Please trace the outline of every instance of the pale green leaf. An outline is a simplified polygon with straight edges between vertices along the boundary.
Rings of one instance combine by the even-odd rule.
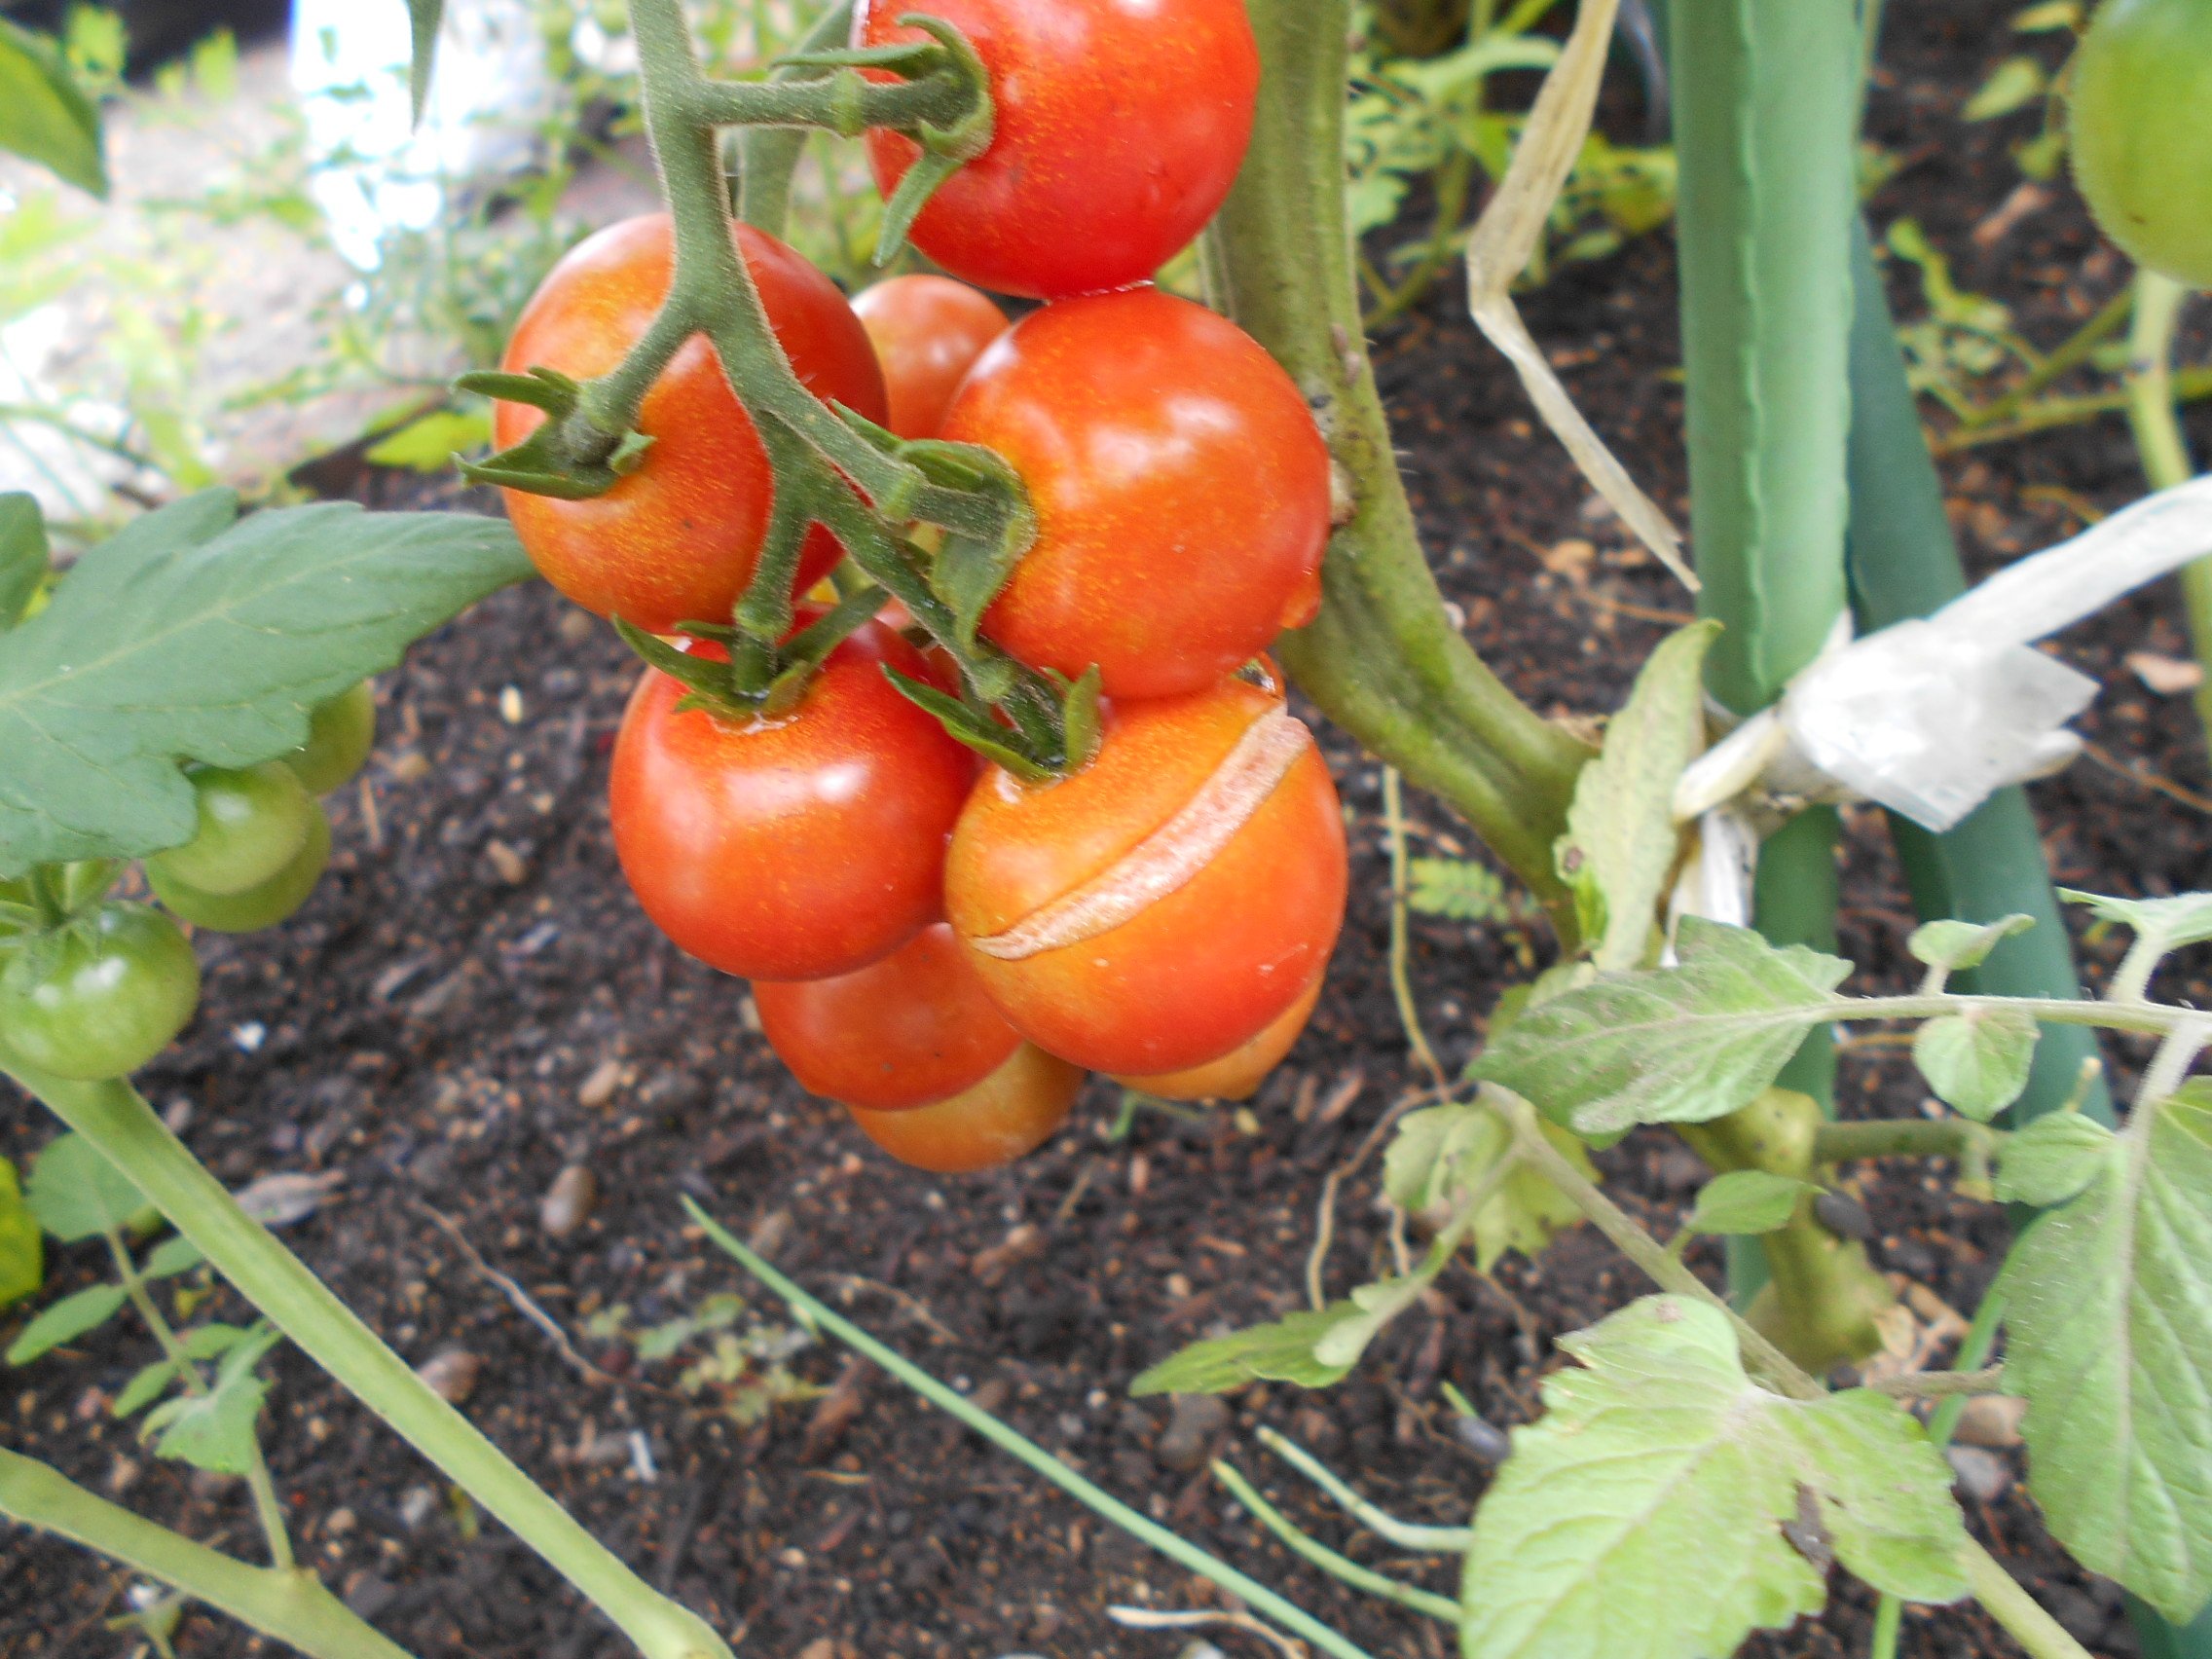
[[[127,1294],[120,1284],[99,1283],[64,1298],[42,1310],[8,1347],[5,1357],[8,1365],[19,1367],[106,1322],[124,1304]]]
[[[1968,123],[1995,119],[2021,109],[2041,98],[2048,89],[2048,78],[2037,58],[2017,55],[2002,61],[1966,103],[1961,114]]]
[[[2013,15],[2009,24],[2015,32],[2030,33],[2081,29],[2084,20],[2084,9],[2079,0],[2046,0]]]
[[[237,501],[227,491],[209,491],[145,516],[76,562],[43,610],[11,633],[0,658],[0,877],[35,863],[140,855],[187,840],[195,828],[194,793],[176,764],[184,757],[236,767],[285,755],[306,740],[310,712],[370,674],[393,666],[407,645],[493,589],[526,576],[530,569],[508,524],[461,514],[371,514],[338,503],[259,512],[235,524]]]
[[[442,409],[432,411],[387,434],[365,452],[365,460],[374,465],[408,469],[424,473],[440,473],[450,468],[457,453],[480,448],[491,440],[492,428],[490,414],[480,411],[461,412]]]
[[[2118,1155],[2121,1143],[2112,1130],[2075,1111],[2048,1113],[2014,1132],[2004,1146],[1994,1189],[1997,1199],[2047,1207],[2073,1198],[2098,1177],[2105,1162]]]
[[[2128,926],[2136,936],[2134,950],[2143,951],[2155,960],[2175,949],[2191,944],[2212,941],[2212,893],[2194,893],[2162,898],[2131,899],[2095,895],[2063,887],[2057,891],[2062,899],[2084,905],[2101,922]]]
[[[1704,748],[1702,663],[1719,624],[1707,620],[1678,630],[1657,647],[1641,668],[1626,704],[1608,724],[1600,756],[1583,767],[1577,779],[1566,830],[1558,842],[1554,861],[1572,893],[1591,957],[1602,972],[1627,971],[1645,965],[1658,928],[1658,906],[1677,862],[1679,837],[1671,807],[1679,774]]]
[[[33,1165],[26,1196],[31,1210],[45,1230],[60,1242],[74,1242],[102,1235],[109,1232],[133,1233],[153,1215],[150,1205],[134,1185],[85,1138],[69,1132],[47,1144]]]
[[[1218,1393],[1256,1381],[1279,1381],[1310,1388],[1330,1386],[1349,1372],[1352,1363],[1323,1364],[1314,1357],[1315,1345],[1340,1323],[1361,1317],[1363,1311],[1349,1301],[1335,1303],[1322,1309],[1298,1311],[1272,1323],[1193,1344],[1139,1375],[1128,1386],[1134,1396],[1173,1393]]]
[[[142,1421],[141,1436],[152,1442],[157,1455],[215,1473],[238,1475],[247,1474],[254,1461],[255,1424],[271,1384],[253,1372],[262,1357],[281,1339],[275,1327],[263,1323],[228,1348],[205,1394],[179,1394],[150,1411]]]
[[[116,1396],[109,1406],[110,1415],[117,1419],[128,1418],[154,1402],[176,1381],[181,1372],[177,1362],[165,1358],[142,1367]]]
[[[158,1279],[176,1275],[202,1264],[204,1258],[197,1246],[182,1235],[172,1235],[152,1250],[140,1265],[141,1275],[149,1279]]]
[[[2178,1624],[2190,1622],[2212,1595],[2212,1085],[2198,1081],[2155,1105],[2141,1106],[2080,1196],[2035,1222],[2015,1243],[2000,1282],[2009,1300],[2006,1387],[2029,1402],[2023,1428],[2030,1455],[2030,1487],[2053,1533],[2086,1568],[2117,1580]]]
[[[1384,1159],[1384,1186],[1391,1199],[1414,1213],[1450,1213],[1457,1209],[1460,1198],[1487,1175],[1511,1145],[1511,1129],[1497,1114],[1477,1102],[1451,1102],[1411,1114],[1402,1122]],[[1513,1169],[1474,1214],[1472,1228],[1478,1270],[1488,1272],[1508,1248],[1534,1257],[1559,1232],[1582,1219],[1579,1209],[1541,1172],[1524,1165]],[[1548,1122],[1542,1126],[1548,1140],[1585,1175],[1598,1179],[1582,1142]]]
[[[1408,907],[1417,913],[1472,923],[1512,922],[1523,918],[1523,907],[1508,891],[1503,878],[1486,866],[1470,860],[1425,857],[1409,860]]]
[[[42,165],[67,182],[104,199],[108,190],[98,112],[75,81],[59,51],[52,41],[0,18],[0,147]]]
[[[1907,940],[1907,949],[1920,962],[1948,973],[1972,969],[1983,963],[1999,943],[2035,926],[2032,915],[2014,912],[1986,925],[1948,919],[1932,921],[1919,926]]]
[[[1745,1375],[1731,1325],[1718,1309],[1685,1299],[1654,1295],[1560,1343],[1582,1363],[1544,1382],[1545,1418],[1513,1433],[1513,1451],[1476,1511],[1466,1576],[1465,1659],[1555,1659],[1567,1654],[1621,1659],[1698,1659],[1731,1653],[1752,1630],[1781,1628],[1824,1605],[1826,1563],[1808,1560],[1786,1531],[1826,1550],[1873,1588],[1922,1603],[1957,1600],[1967,1589],[1960,1559],[1967,1538],[1949,1491],[1950,1471],[1915,1420],[1893,1401],[1862,1388],[1800,1403],[1763,1390]]]
[[[1842,1005],[1832,990],[1850,971],[1849,963],[1800,946],[1775,948],[1751,931],[1684,916],[1677,937],[1680,966],[1601,979],[1522,1013],[1469,1066],[1470,1075],[1514,1089],[1551,1117],[1585,1134],[1623,1129],[1638,1123],[1709,1121],[1741,1108],[1771,1084],[1810,1028]]]
[[[1709,1235],[1751,1235],[1776,1231],[1788,1223],[1803,1196],[1820,1190],[1814,1183],[1765,1170],[1748,1169],[1719,1174],[1701,1189],[1691,1215],[1683,1222],[1686,1230]]]
[[[50,550],[43,518],[35,498],[23,493],[0,494],[0,634],[14,627],[28,608],[50,570]]]
[[[36,1293],[43,1281],[44,1252],[41,1226],[22,1197],[15,1167],[11,1161],[0,1157],[0,1310]]]
[[[1912,1051],[1915,1063],[1936,1095],[1963,1115],[1983,1123],[2013,1102],[2025,1088],[2040,1030],[2032,1014],[2003,1005],[1972,1008],[1926,1021],[1915,1036]]]

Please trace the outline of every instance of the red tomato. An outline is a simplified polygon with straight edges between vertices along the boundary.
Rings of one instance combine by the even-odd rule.
[[[1202,1065],[1238,1049],[1281,1017],[1321,973],[1341,924],[1347,873],[1344,825],[1334,786],[1309,732],[1267,691],[1234,679],[1191,697],[1109,706],[1099,754],[1084,771],[1049,784],[1027,787],[997,768],[984,772],[960,818],[945,869],[947,916],[996,1003],[1030,1041],[1088,1069],[1147,1077]]]
[[[637,428],[654,440],[639,468],[596,499],[565,500],[515,491],[502,492],[519,537],[538,571],[568,597],[598,614],[619,616],[650,632],[669,633],[682,620],[725,621],[752,575],[769,516],[774,488],[768,461],[755,426],[723,378],[719,356],[702,336],[682,347],[642,402]],[[547,365],[581,380],[609,372],[645,330],[668,291],[674,256],[669,220],[657,214],[629,219],[598,232],[561,259],[526,307],[502,362],[511,373]],[[887,410],[880,371],[866,332],[830,280],[776,239],[740,224],[736,239],[770,321],[798,377],[812,390],[880,424]],[[494,436],[501,449],[520,442],[544,420],[541,412],[519,403],[498,404]],[[809,534],[796,589],[802,592],[837,562],[838,544],[818,525]]]
[[[1024,1042],[985,1080],[947,1099],[906,1110],[879,1111],[847,1106],[853,1121],[877,1146],[901,1162],[936,1173],[972,1173],[1008,1163],[1044,1144],[1065,1120],[1084,1084],[1084,1071]]]
[[[914,243],[951,274],[999,291],[1042,298],[1119,287],[1147,278],[1205,226],[1234,184],[1249,138],[1261,64],[1242,0],[936,0],[920,9],[903,0],[862,0],[855,8],[854,44],[871,46],[928,37],[896,19],[917,8],[951,22],[967,35],[988,69],[996,122],[991,145],[937,191],[911,229]],[[888,198],[919,152],[910,138],[878,129],[866,138],[878,187]]]
[[[890,429],[903,439],[936,438],[944,414],[964,377],[990,343],[1012,326],[994,302],[976,289],[940,276],[915,275],[894,277],[864,290],[853,299],[853,308],[872,341],[882,368],[888,396]]]
[[[794,710],[772,719],[725,720],[699,709],[677,712],[681,682],[649,668],[633,693],[614,747],[608,790],[614,843],[621,866],[647,915],[683,950],[724,972],[755,978],[796,980],[847,974],[891,953],[939,916],[945,841],[976,771],[972,756],[884,679],[882,661],[918,676],[923,664],[906,642],[872,622],[836,649]]]
[[[967,964],[949,927],[940,923],[927,927],[890,956],[847,975],[798,983],[755,982],[754,995],[767,1041],[802,1085],[815,1094],[880,1112],[919,1107],[970,1089],[1002,1065],[1022,1041],[988,998],[978,977]]]
[[[1120,1076],[1113,1080],[1156,1097],[1168,1100],[1247,1099],[1301,1036],[1317,1002],[1325,977],[1317,974],[1306,991],[1267,1028],[1238,1048],[1211,1062],[1178,1071],[1145,1076]]]
[[[1027,483],[1039,535],[986,614],[982,631],[1020,660],[1076,677],[1095,662],[1108,696],[1157,697],[1199,690],[1262,651],[1281,629],[1309,622],[1320,603],[1320,566],[1330,529],[1330,458],[1303,396],[1273,358],[1231,322],[1193,303],[1146,288],[1061,302],[1031,314],[987,350],[958,393],[940,431],[945,439],[985,445],[1006,458]]]

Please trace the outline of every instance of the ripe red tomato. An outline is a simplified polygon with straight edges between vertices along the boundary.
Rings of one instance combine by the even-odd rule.
[[[973,757],[884,679],[881,662],[919,676],[922,660],[903,639],[871,622],[835,650],[795,709],[774,719],[726,720],[700,709],[676,711],[684,688],[673,678],[648,668],[632,696],[612,753],[609,796],[615,849],[625,874],[648,916],[684,951],[729,974],[795,981],[846,974],[887,955],[941,914],[940,887],[946,840],[976,771]]]
[[[1316,975],[1305,992],[1267,1028],[1238,1048],[1211,1062],[1174,1072],[1115,1077],[1114,1082],[1165,1100],[1248,1099],[1303,1033],[1322,990],[1324,976]]]
[[[877,283],[854,297],[853,308],[875,346],[886,385],[890,430],[908,440],[936,438],[945,412],[964,377],[990,343],[1012,326],[995,303],[979,291],[942,276],[911,274]]]
[[[1038,521],[1037,540],[986,613],[982,631],[1022,661],[1076,677],[1095,662],[1108,696],[1158,697],[1200,690],[1267,646],[1280,630],[1309,622],[1320,603],[1320,566],[1330,529],[1329,453],[1305,401],[1288,376],[1253,339],[1206,309],[1148,287],[1062,302],[1031,314],[988,350],[962,387],[940,429],[944,439],[986,445],[1006,458],[1025,481]]]
[[[619,616],[650,632],[669,633],[682,620],[725,621],[751,576],[767,525],[774,488],[768,460],[754,424],[724,380],[719,357],[702,336],[682,347],[644,399],[636,425],[653,441],[639,468],[597,498],[566,500],[515,491],[502,492],[518,535],[538,571],[570,598],[598,614]],[[557,264],[526,307],[501,365],[518,373],[542,364],[582,380],[610,371],[645,330],[669,289],[674,242],[665,214],[624,220],[588,238]],[[769,319],[798,377],[812,390],[880,424],[887,412],[881,374],[866,334],[834,285],[795,252],[764,233],[740,225],[735,236]],[[501,449],[519,443],[544,420],[541,412],[519,403],[498,404],[494,435]],[[818,525],[808,536],[796,589],[803,591],[837,562],[837,543]]]
[[[914,243],[953,275],[1002,292],[1044,298],[1119,287],[1146,279],[1204,227],[1234,184],[1250,133],[1261,64],[1242,0],[934,0],[925,10],[963,30],[988,68],[995,122],[992,144],[938,190],[911,228]],[[853,44],[871,46],[928,37],[896,19],[916,8],[903,0],[862,0],[855,10]],[[910,138],[877,129],[866,139],[878,188],[889,197],[919,152]]]
[[[1040,1146],[1063,1124],[1085,1081],[1082,1069],[1024,1042],[994,1072],[963,1092],[939,1102],[903,1110],[882,1111],[847,1106],[853,1121],[878,1147],[903,1163],[937,1173],[972,1173],[1008,1163]]]
[[[1341,924],[1347,876],[1344,825],[1334,786],[1308,730],[1267,690],[1232,679],[1195,696],[1108,706],[1099,755],[1081,773],[1034,787],[992,769],[978,782],[957,826],[946,866],[946,913],[993,999],[1029,1040],[1090,1070],[1148,1077],[1207,1064],[1245,1044],[1285,1014],[1322,971]]]
[[[866,1109],[885,1111],[918,1107],[968,1090],[1003,1064],[1022,1040],[992,1004],[946,924],[928,926],[891,955],[847,975],[797,983],[756,981],[753,991],[766,1040],[801,1084],[816,1094]]]

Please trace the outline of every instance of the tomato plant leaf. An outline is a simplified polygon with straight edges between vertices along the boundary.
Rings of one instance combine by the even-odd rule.
[[[27,1325],[6,1351],[6,1363],[18,1368],[101,1325],[124,1306],[127,1292],[121,1284],[101,1283],[72,1294],[45,1309]]]
[[[1340,1324],[1362,1316],[1363,1310],[1347,1300],[1317,1310],[1299,1311],[1274,1322],[1194,1344],[1140,1374],[1128,1386],[1132,1397],[1167,1393],[1219,1393],[1254,1381],[1277,1381],[1311,1388],[1326,1387],[1347,1376],[1353,1361],[1328,1365],[1314,1358],[1315,1344]]]
[[[181,1368],[177,1362],[166,1358],[149,1363],[140,1369],[115,1397],[109,1408],[110,1417],[121,1419],[133,1415],[158,1399],[179,1377]]]
[[[2012,1007],[1969,1007],[1958,1014],[1927,1020],[1916,1034],[1912,1051],[1916,1065],[1936,1094],[1963,1115],[1984,1123],[2016,1099],[2025,1088],[2040,1030],[2033,1016]]]
[[[62,55],[53,41],[0,18],[0,147],[44,166],[61,179],[102,199],[108,189],[99,118],[95,106],[76,83]]]
[[[1497,1114],[1478,1102],[1451,1102],[1410,1114],[1400,1124],[1384,1159],[1384,1189],[1394,1201],[1413,1212],[1449,1213],[1511,1148],[1512,1130]],[[1539,1171],[1525,1164],[1512,1169],[1473,1215],[1472,1224],[1477,1269],[1487,1273],[1509,1248],[1534,1258],[1559,1232],[1582,1219],[1579,1209]],[[1584,1175],[1599,1179],[1581,1140],[1546,1122],[1542,1132]]]
[[[0,494],[0,634],[14,627],[25,614],[48,574],[52,561],[43,517],[35,498],[20,492]]]
[[[1944,918],[1923,924],[1907,939],[1907,950],[1924,965],[1949,973],[1972,969],[1982,964],[2001,941],[2034,927],[2034,916],[2014,912],[1987,925]]]
[[[403,424],[367,450],[363,458],[373,465],[408,469],[424,473],[443,473],[451,467],[456,454],[480,448],[492,441],[492,421],[488,410],[460,411],[436,409]]]
[[[2018,1129],[2004,1145],[1994,1194],[2000,1201],[2029,1203],[2043,1208],[2062,1203],[2078,1195],[2100,1175],[2102,1164],[2117,1154],[2120,1142],[2112,1130],[2075,1111],[2050,1113]]]
[[[1566,1653],[1603,1653],[1618,1659],[1690,1659],[1733,1651],[1753,1629],[1782,1627],[1825,1604],[1826,1563],[1810,1561],[1786,1532],[1816,1521],[1836,1560],[1873,1587],[1914,1602],[1951,1602],[1968,1591],[1960,1558],[1966,1539],[1945,1462],[1907,1412],[1865,1388],[1797,1402],[1766,1391],[1747,1378],[1727,1317],[1700,1302],[1651,1295],[1561,1343],[1580,1362],[1544,1382],[1545,1417],[1513,1433],[1513,1451],[1476,1511],[1467,1565],[1462,1650],[1468,1659],[1527,1659]]]
[[[1719,1174],[1701,1189],[1690,1216],[1682,1224],[1686,1230],[1709,1235],[1751,1235],[1776,1231],[1788,1223],[1803,1196],[1820,1190],[1814,1183],[1770,1171],[1748,1169]]]
[[[218,489],[144,516],[76,562],[42,611],[0,640],[0,876],[41,862],[135,857],[188,840],[195,827],[194,793],[176,764],[186,758],[238,767],[281,756],[305,742],[312,709],[399,659],[406,645],[486,594],[531,572],[506,523],[460,514],[372,514],[339,503],[265,511],[238,521],[236,497]]]
[[[68,1132],[48,1143],[34,1163],[27,1190],[28,1206],[49,1235],[64,1244],[100,1236],[109,1232],[134,1233],[156,1213],[137,1188],[85,1138]]]
[[[254,1372],[262,1357],[282,1339],[265,1320],[226,1347],[213,1381],[204,1393],[176,1395],[148,1413],[141,1424],[141,1436],[152,1442],[156,1454],[217,1474],[243,1475],[253,1466],[256,1421],[271,1384]]]
[[[435,50],[442,19],[444,0],[408,0],[411,40],[410,90],[413,121],[419,124],[425,108],[434,65]]]
[[[1528,919],[1528,906],[1508,891],[1503,877],[1487,866],[1469,859],[1422,857],[1409,861],[1410,885],[1407,905],[1417,913],[1472,923],[1510,923]]]
[[[2062,887],[2057,893],[2063,900],[2084,905],[2100,922],[2128,926],[2137,937],[2128,953],[2130,960],[2140,955],[2147,964],[2153,964],[2179,947],[2212,940],[2212,893],[2194,893],[2162,898],[2131,899],[2096,895]]]
[[[44,1255],[42,1227],[22,1197],[15,1167],[10,1161],[0,1157],[0,1310],[37,1292],[43,1281]]]
[[[2048,78],[2038,59],[2025,55],[2014,55],[2002,60],[1963,106],[1962,119],[1971,123],[1995,119],[2021,109],[2043,97],[2048,88]]]
[[[2030,1487],[2053,1533],[2084,1567],[2123,1584],[2175,1623],[2188,1623],[2212,1594],[2212,1085],[2200,1079],[2163,1100],[2139,1106],[2075,1198],[2036,1221],[2016,1241],[2000,1280],[2009,1300],[2006,1387],[2028,1401],[2023,1429],[2030,1455]]]
[[[1658,925],[1658,905],[1677,860],[1679,839],[1671,805],[1679,774],[1704,748],[1702,662],[1719,625],[1710,620],[1681,628],[1660,644],[1643,664],[1625,705],[1607,725],[1600,757],[1582,767],[1555,857],[1559,873],[1572,891],[1582,934],[1601,972],[1619,972],[1642,967],[1650,958]]]
[[[1842,1006],[1832,990],[1851,970],[1848,962],[1799,946],[1775,947],[1751,931],[1685,915],[1677,932],[1679,966],[1598,979],[1525,1011],[1470,1064],[1469,1075],[1512,1088],[1552,1118],[1586,1135],[1623,1129],[1640,1123],[1707,1121],[1739,1109],[1771,1085],[1809,1028]]]

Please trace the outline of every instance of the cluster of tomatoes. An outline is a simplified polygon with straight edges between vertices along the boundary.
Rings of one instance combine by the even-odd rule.
[[[0,1044],[24,1062],[58,1077],[92,1082],[127,1075],[159,1053],[181,1031],[196,1010],[201,982],[196,958],[177,923],[149,903],[107,897],[122,869],[97,861],[37,871],[21,880],[0,882]],[[239,769],[197,764],[186,769],[197,806],[193,838],[143,860],[146,885],[175,918],[212,931],[238,933],[264,929],[286,919],[306,902],[328,864],[331,830],[317,799],[355,776],[373,748],[376,719],[373,689],[365,681],[311,712],[308,743],[281,758]]]
[[[956,276],[1044,304],[1014,323],[979,289],[941,276],[897,277],[847,300],[789,246],[741,225],[737,246],[800,382],[900,436],[987,446],[1023,479],[1037,537],[982,618],[981,634],[1022,663],[1075,680],[1095,667],[1103,698],[1096,754],[1070,776],[1032,781],[981,761],[891,682],[885,668],[957,693],[959,669],[899,612],[864,625],[830,655],[794,708],[740,719],[690,702],[678,680],[648,667],[628,707],[613,753],[609,803],[618,860],[648,916],[684,951],[750,980],[766,1038],[806,1088],[841,1103],[893,1157],[935,1171],[981,1169],[1021,1155],[1054,1132],[1089,1070],[1166,1097],[1242,1097],[1284,1053],[1309,1015],[1342,917],[1346,861],[1341,811],[1327,769],[1264,653],[1277,632],[1312,618],[1330,520],[1330,456],[1303,396],[1268,352],[1222,316],[1150,285],[1152,272],[1203,226],[1233,184],[1250,128],[1259,60],[1240,0],[936,0],[984,59],[996,104],[992,146],[939,190],[912,227],[915,243]],[[639,409],[644,462],[603,496],[582,501],[510,493],[517,532],[540,570],[573,600],[711,655],[722,648],[682,624],[726,617],[753,575],[776,485],[760,441],[709,345],[695,338],[667,367]],[[587,377],[610,370],[643,333],[670,285],[673,234],[657,215],[602,230],[553,271],[519,321],[505,364]],[[879,185],[889,195],[918,152],[909,139],[880,130],[868,138]],[[916,35],[874,0],[856,8],[855,44],[881,45]],[[841,549],[816,525],[797,576],[801,593],[831,570]],[[543,417],[505,403],[496,436],[518,444]]]

